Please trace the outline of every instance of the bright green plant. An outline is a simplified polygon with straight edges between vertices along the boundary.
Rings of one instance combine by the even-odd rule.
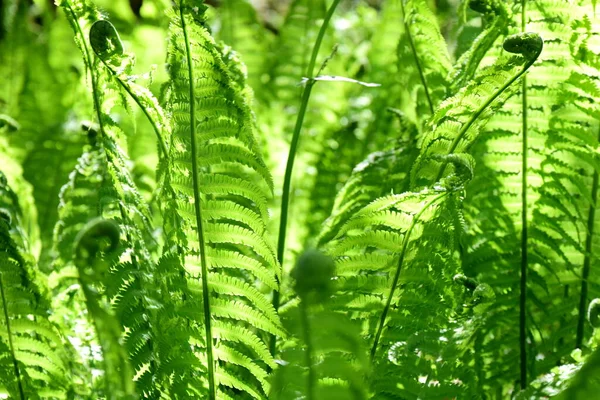
[[[600,283],[598,225],[600,101],[600,26],[595,1],[517,0],[388,0],[364,2],[333,0],[295,0],[274,3],[243,0],[201,1],[11,0],[0,3],[0,258],[0,397],[20,399],[303,399],[592,398],[598,392]]]

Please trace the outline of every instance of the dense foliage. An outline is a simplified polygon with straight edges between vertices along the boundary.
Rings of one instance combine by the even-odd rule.
[[[386,0],[382,1],[298,0],[275,2],[240,0],[2,0],[0,8],[0,398],[29,399],[479,399],[530,398],[593,399],[600,391],[600,213],[596,213],[600,174],[600,20],[595,0]]]

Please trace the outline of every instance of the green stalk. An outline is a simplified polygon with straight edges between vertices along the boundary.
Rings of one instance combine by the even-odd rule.
[[[89,50],[85,36],[78,21],[78,19],[69,2],[65,2],[67,10],[70,14],[70,18],[68,19],[79,38],[86,61],[90,71],[93,98],[95,111],[98,119],[99,129],[102,134],[105,134],[104,125],[101,116],[100,100],[98,94],[98,86],[95,74],[93,68],[93,60]]]
[[[373,360],[376,353],[388,313],[390,308],[394,293],[397,287],[410,237],[413,229],[416,225],[423,213],[433,204],[448,194],[448,192],[444,192],[435,197],[428,203],[414,216],[408,229],[406,232],[402,241],[402,246],[392,284],[387,298],[385,307],[382,311],[379,321],[378,327],[370,353],[371,360]]]
[[[594,170],[592,186],[592,201],[589,208],[587,223],[587,233],[585,247],[584,259],[582,275],[580,301],[578,315],[578,321],[576,339],[576,348],[581,348],[583,342],[586,313],[586,307],[588,292],[588,280],[591,267],[593,238],[594,234],[595,216],[597,201],[597,195],[599,183],[599,174],[597,170]],[[598,140],[600,141],[600,131]]]
[[[0,272],[0,293],[2,301],[3,308],[8,337],[9,347],[13,364],[14,371],[17,381],[19,391],[20,399],[25,400],[26,398],[24,393],[20,371],[14,348],[12,337],[11,326],[7,307],[7,303],[4,290],[4,286],[2,280],[2,272]]]
[[[403,18],[403,22],[411,50],[415,59],[415,63],[421,80],[423,85],[425,94],[427,99],[431,115],[433,115],[434,111],[434,107],[430,95],[426,80],[418,56],[413,40],[412,36],[407,23],[406,22],[406,16],[405,9],[404,0],[400,0],[400,2]]]
[[[291,182],[294,163],[301,130],[312,88],[316,82],[314,78],[314,69],[318,53],[328,25],[335,10],[341,0],[334,0],[327,13],[319,31],[311,56],[307,71],[307,81],[303,91],[299,112],[297,116],[289,151],[284,178],[282,194],[279,232],[277,250],[277,260],[283,272],[283,266],[285,251],[285,244],[289,204]],[[278,283],[279,289],[273,292],[273,306],[277,312],[280,304],[280,297],[281,281],[278,277]],[[270,352],[274,356],[276,345],[276,338],[273,334],[270,341]]]
[[[527,114],[527,80],[525,75],[522,81],[522,128],[523,132],[522,145],[522,215],[521,252],[520,282],[519,325],[520,363],[520,383],[521,389],[527,388],[527,360],[526,337],[527,318],[526,314],[527,292],[528,247],[528,228],[527,213],[528,209],[527,196],[528,151],[528,138],[527,131],[528,127]],[[521,27],[523,33],[526,29],[526,7],[525,0],[522,0]]]
[[[208,268],[207,263],[204,232],[199,185],[197,158],[196,129],[195,118],[195,97],[194,76],[192,66],[192,59],[189,39],[186,27],[186,23],[183,12],[183,0],[180,0],[179,10],[186,50],[189,84],[190,112],[190,130],[192,153],[192,175],[194,194],[194,205],[199,245],[201,268],[201,273],[204,319],[206,342],[206,349],[208,369],[207,377],[209,386],[209,391],[208,396],[209,400],[215,400],[216,396],[213,345],[213,340],[211,324],[211,317],[210,300],[208,284]]]
[[[314,400],[315,396],[315,387],[316,377],[313,365],[312,356],[313,351],[312,346],[311,328],[308,313],[306,301],[300,301],[299,309],[301,320],[303,339],[307,348],[304,353],[305,357],[305,363],[308,370],[306,400]]]

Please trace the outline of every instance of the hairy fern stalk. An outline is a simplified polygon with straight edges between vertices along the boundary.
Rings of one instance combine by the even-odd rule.
[[[270,399],[291,400],[596,398],[599,392],[600,290],[598,189],[600,180],[600,21],[595,0],[386,0],[367,2],[336,0],[286,0],[281,2],[176,0],[107,1],[103,0],[57,0],[53,2],[0,1],[0,246],[0,399]]]

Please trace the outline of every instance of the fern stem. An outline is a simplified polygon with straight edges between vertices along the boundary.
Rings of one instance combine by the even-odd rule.
[[[2,279],[2,272],[0,272],[0,293],[1,295],[4,314],[7,332],[9,345],[13,366],[16,379],[19,391],[20,399],[25,400],[26,398],[24,393],[20,371],[14,348],[12,337],[11,326],[7,307],[7,303],[4,290],[4,285]]]
[[[307,309],[308,307],[305,301],[300,301],[299,310],[301,319],[303,339],[307,348],[304,353],[306,366],[308,370],[306,400],[312,400],[315,398],[315,387],[316,377],[313,365],[312,355],[313,353],[311,332],[311,328]]]
[[[587,230],[582,275],[580,300],[578,314],[578,321],[576,337],[576,343],[575,348],[581,348],[583,342],[586,313],[586,307],[588,292],[588,280],[591,267],[593,238],[594,234],[595,216],[597,201],[597,195],[599,183],[599,172],[595,169],[594,171],[592,185],[592,201],[589,208],[587,222]],[[600,131],[598,140],[600,141]]]
[[[526,346],[527,322],[527,286],[528,252],[528,225],[527,216],[528,212],[527,191],[528,155],[528,116],[527,109],[528,105],[527,98],[527,77],[524,76],[522,82],[522,189],[521,193],[522,207],[521,257],[520,274],[520,291],[519,314],[519,333],[520,355],[520,383],[521,389],[527,388],[527,350]],[[523,33],[526,29],[526,5],[525,0],[521,0],[522,11],[521,16],[521,27]]]
[[[412,36],[406,20],[406,16],[405,9],[404,0],[400,0],[400,2],[403,18],[403,22],[406,33],[411,50],[415,59],[415,62],[424,90],[428,103],[431,115],[434,113],[434,108],[433,103],[431,98],[426,80],[424,74]]]
[[[341,0],[334,0],[327,13],[319,31],[311,56],[307,71],[308,79],[302,95],[300,107],[297,117],[293,133],[288,156],[284,178],[282,194],[280,222],[277,249],[277,259],[283,272],[283,265],[285,253],[285,244],[289,206],[291,182],[293,169],[299,138],[312,88],[316,82],[314,79],[314,69],[321,44],[330,20],[334,12]],[[279,309],[280,301],[280,296],[281,280],[278,279],[279,290],[274,291],[273,296],[273,305],[276,311]],[[276,347],[276,337],[273,335],[270,340],[270,352],[274,356]]]
[[[523,122],[522,167],[522,191],[521,195],[522,205],[522,210],[521,255],[520,278],[520,302],[519,331],[520,353],[521,385],[522,390],[527,387],[527,365],[526,342],[526,313],[527,291],[528,246],[527,245],[528,241],[527,212],[528,207],[527,198],[527,170],[528,166],[527,159],[527,114],[526,109],[527,105],[526,92],[526,80],[524,77],[523,82],[523,97],[522,101],[523,107]]]
[[[201,273],[204,319],[206,342],[206,349],[208,369],[209,400],[215,400],[216,396],[213,345],[213,340],[211,324],[211,317],[210,300],[208,282],[208,268],[207,264],[204,232],[199,185],[198,171],[195,114],[196,109],[195,100],[195,81],[192,66],[192,60],[190,44],[183,9],[184,9],[183,0],[180,0],[179,10],[186,51],[189,84],[190,112],[190,130],[192,154],[192,175],[194,194],[194,208],[195,212],[201,265]]]
[[[104,125],[101,117],[100,98],[99,100],[98,90],[99,92],[96,76],[93,67],[93,60],[89,50],[85,36],[78,21],[78,19],[69,2],[65,1],[66,7],[71,15],[69,21],[79,37],[84,55],[86,63],[89,69],[91,80],[94,106],[98,120],[99,129],[102,134],[105,134]]]
[[[385,307],[382,311],[379,321],[378,327],[370,353],[371,360],[373,360],[376,353],[386,320],[396,288],[397,288],[406,252],[412,231],[420,218],[427,209],[436,202],[448,194],[448,192],[444,192],[435,197],[429,202],[423,206],[419,212],[414,216],[409,227],[406,232],[402,241],[402,246],[392,284],[387,298]]]

